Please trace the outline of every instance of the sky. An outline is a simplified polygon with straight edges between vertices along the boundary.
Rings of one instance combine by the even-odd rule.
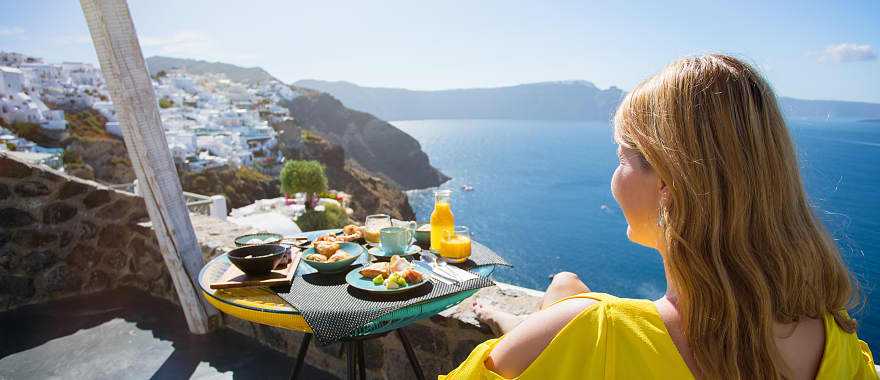
[[[880,1],[765,2],[739,1],[732,5],[711,1],[682,2],[538,1],[323,1],[128,0],[144,54],[220,61],[246,66],[260,66],[286,83],[302,79],[344,80],[367,86],[398,87],[423,90],[502,86],[533,82],[580,79],[591,81],[601,88],[615,86],[628,90],[678,57],[714,52],[729,53],[751,62],[763,72],[779,95],[801,98],[880,102]],[[74,61],[97,62],[78,0],[0,0],[0,49],[42,57],[49,62]]]

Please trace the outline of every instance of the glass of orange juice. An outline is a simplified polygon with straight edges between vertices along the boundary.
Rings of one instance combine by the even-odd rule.
[[[443,238],[440,243],[439,255],[448,262],[457,263],[463,262],[467,260],[471,254],[471,239],[469,229],[464,226],[455,226],[452,230],[446,231]]]
[[[375,244],[380,242],[380,229],[387,227],[392,227],[391,219],[389,215],[383,214],[378,214],[374,215],[370,215],[366,217],[365,223],[363,231],[363,236],[366,241]]]

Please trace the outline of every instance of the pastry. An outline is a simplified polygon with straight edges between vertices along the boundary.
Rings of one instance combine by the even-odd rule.
[[[351,255],[344,251],[340,251],[335,253],[327,259],[327,262],[335,262],[347,259],[351,257]]]
[[[329,234],[318,237],[314,242],[316,244],[319,242],[325,241],[329,242],[333,242],[337,240],[335,235]]]
[[[386,278],[390,273],[389,266],[389,262],[377,262],[379,263],[374,263],[360,270],[359,273],[364,277],[370,278],[374,278],[377,276],[382,275]]]
[[[305,259],[309,261],[320,262],[326,262],[328,259],[324,256],[320,254],[311,254],[305,257]]]
[[[340,241],[346,242],[350,242],[361,239],[362,235],[360,231],[355,231],[355,232],[351,234],[347,234],[339,236],[336,238]]]
[[[351,224],[344,226],[343,229],[342,228],[344,235],[351,235],[360,232],[360,227],[357,226],[352,224]]]
[[[340,247],[338,243],[334,242],[324,241],[315,243],[315,250],[319,253],[323,255],[328,258],[334,254],[338,251]]]

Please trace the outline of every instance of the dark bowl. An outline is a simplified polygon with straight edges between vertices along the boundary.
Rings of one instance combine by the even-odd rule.
[[[284,259],[284,254],[287,252],[288,248],[284,246],[275,244],[262,244],[258,245],[252,245],[236,248],[228,252],[228,257],[230,262],[247,274],[254,275],[267,274],[280,262]]]

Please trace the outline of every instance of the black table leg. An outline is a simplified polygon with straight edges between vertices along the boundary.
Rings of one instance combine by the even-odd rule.
[[[356,340],[357,361],[358,359],[359,379],[361,380],[366,380],[365,356],[364,349],[364,340]]]
[[[312,335],[311,333],[306,333],[301,341],[301,342],[297,358],[291,373],[290,378],[292,380],[294,380],[298,377],[305,359]]]
[[[344,343],[346,347],[347,365],[348,374],[347,379],[350,380],[355,380],[356,378],[355,363],[356,365],[355,356],[355,342],[351,341],[347,341]]]
[[[407,338],[402,329],[397,329],[396,331],[399,338],[404,348],[411,365],[415,373],[418,380],[425,380],[425,378],[417,358]]]

